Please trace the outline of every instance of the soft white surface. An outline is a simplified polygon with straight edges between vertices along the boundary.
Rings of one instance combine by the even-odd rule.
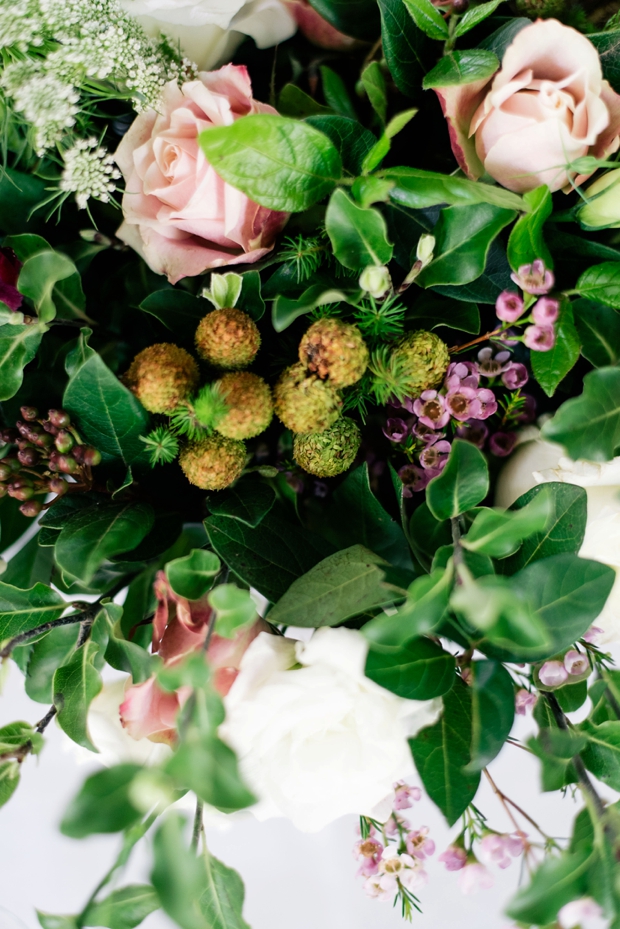
[[[242,873],[246,886],[245,917],[252,929],[394,929],[405,925],[391,906],[365,898],[351,851],[355,836],[356,817],[345,817],[315,835],[302,834],[284,819],[259,823],[249,816],[234,821],[226,830],[207,823],[207,839],[212,852]],[[45,749],[38,759],[28,759],[24,765],[22,782],[10,803],[0,810],[0,929],[38,929],[34,908],[54,913],[77,912],[116,854],[119,844],[118,836],[100,836],[78,841],[62,837],[56,829],[62,812],[86,775],[98,765],[79,765],[67,749],[64,734],[52,723]],[[436,808],[425,798],[413,808],[413,825],[429,825],[438,850],[429,863],[430,884],[420,892],[424,916],[414,918],[420,929],[506,929],[511,923],[501,915],[501,907],[519,881],[519,860],[504,872],[494,867],[495,887],[474,897],[463,897],[456,888],[456,874],[448,874],[435,858],[449,843],[450,833]],[[498,785],[553,835],[564,836],[579,805],[556,794],[538,794],[538,762],[519,748],[508,746],[491,768]],[[21,718],[34,723],[46,710],[24,696],[20,673],[13,667],[0,702],[0,725]],[[494,829],[509,830],[511,826],[487,784],[483,783],[476,801]],[[147,849],[137,849],[123,882],[148,879],[149,861]],[[144,923],[145,929],[171,929],[172,924],[162,913],[155,913]],[[515,734],[523,735],[532,724],[520,718]]]

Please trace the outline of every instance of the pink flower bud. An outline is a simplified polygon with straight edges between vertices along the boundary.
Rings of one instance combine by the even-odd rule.
[[[467,860],[467,854],[464,849],[458,846],[451,846],[444,852],[438,856],[438,860],[443,863],[448,871],[459,871],[465,867]]]
[[[541,351],[548,351],[554,347],[555,341],[555,332],[552,326],[533,325],[526,328],[524,335],[524,342],[526,346],[532,350]]]
[[[580,676],[590,671],[590,663],[586,654],[578,652],[577,650],[571,650],[564,656],[564,666],[569,675]]]
[[[499,319],[506,322],[515,322],[523,315],[524,309],[524,302],[522,298],[519,294],[509,291],[503,291],[496,300],[496,314]]]
[[[472,895],[477,893],[482,889],[487,889],[494,885],[494,879],[486,867],[478,862],[472,861],[463,868],[458,878],[458,885],[461,892],[465,895]]]
[[[541,297],[534,306],[532,310],[532,315],[535,323],[541,326],[552,326],[559,316],[559,301],[549,297]]]
[[[523,689],[518,690],[515,696],[515,707],[517,715],[526,715],[526,711],[533,709],[537,701],[537,695],[522,688]]]
[[[412,787],[403,782],[396,782],[394,785],[394,792],[395,794],[393,806],[393,810],[400,810],[412,807],[412,801],[419,801],[421,798],[421,791],[419,787]]]
[[[501,379],[505,387],[511,390],[516,390],[522,388],[528,381],[529,377],[526,366],[520,363],[512,362],[503,373]]]
[[[599,627],[595,626],[591,626],[587,632],[582,637],[585,642],[591,643],[595,643],[598,637],[602,635],[604,630]]]
[[[558,914],[558,923],[562,929],[578,929],[578,927],[583,927],[587,929],[590,920],[599,920],[603,914],[601,907],[591,898],[585,897],[578,900],[572,901],[561,908]]]
[[[538,676],[541,683],[548,687],[559,687],[564,684],[568,677],[568,672],[563,663],[557,660],[552,660],[544,663],[538,672]]]

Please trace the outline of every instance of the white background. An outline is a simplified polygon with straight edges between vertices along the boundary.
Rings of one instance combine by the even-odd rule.
[[[388,904],[366,898],[351,851],[355,838],[356,819],[347,816],[315,835],[302,834],[284,819],[258,823],[250,814],[242,814],[225,828],[207,823],[207,841],[212,852],[241,873],[246,885],[245,919],[253,929],[387,929],[404,926],[399,913]],[[0,929],[38,929],[34,908],[58,914],[78,912],[116,855],[119,845],[118,836],[99,836],[77,841],[61,836],[57,827],[63,811],[87,774],[98,768],[98,762],[78,763],[65,736],[54,723],[48,728],[45,748],[39,758],[28,758],[23,766],[22,782],[11,800],[0,812]],[[425,797],[408,812],[414,827],[428,825],[438,848],[428,867],[430,883],[419,892],[424,915],[414,915],[414,923],[425,929],[505,929],[511,922],[502,916],[502,907],[519,882],[521,859],[504,872],[492,866],[496,886],[475,896],[463,897],[457,887],[457,874],[448,872],[435,860],[459,828],[449,831],[439,813]],[[578,799],[539,792],[539,766],[537,760],[518,747],[508,745],[490,768],[498,786],[554,836],[566,836],[579,805]],[[14,665],[0,700],[0,725],[19,719],[36,722],[47,709],[24,696],[21,675]],[[490,827],[507,832],[513,828],[488,785],[483,782],[475,803],[487,815]],[[141,842],[122,882],[148,881],[149,864],[148,842]],[[172,924],[160,913],[155,913],[143,924],[146,929],[171,929]],[[533,727],[530,719],[518,718],[514,734],[524,738]],[[532,839],[536,832],[525,826]]]

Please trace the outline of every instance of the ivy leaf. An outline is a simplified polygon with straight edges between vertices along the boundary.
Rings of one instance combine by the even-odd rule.
[[[571,304],[566,300],[561,300],[559,317],[555,325],[555,344],[548,352],[532,351],[530,355],[530,361],[535,378],[548,396],[553,396],[558,385],[573,367],[579,358],[581,346],[579,335],[575,327]]]
[[[337,189],[330,199],[325,218],[326,230],[331,242],[336,258],[344,267],[358,271],[369,265],[385,265],[392,259],[393,247],[388,241],[386,223],[379,211],[373,208],[361,208],[341,189]]]
[[[489,476],[487,464],[483,454],[473,444],[457,438],[453,443],[448,461],[441,474],[432,479],[427,488],[427,504],[434,517],[440,521],[458,516],[480,503],[489,491]]]
[[[415,638],[397,648],[383,648],[371,645],[367,657],[365,669],[366,676],[381,686],[403,698],[414,700],[427,700],[444,695],[451,689],[456,679],[454,657],[428,638]]]
[[[588,373],[584,378],[584,389],[582,395],[566,401],[556,412],[553,418],[545,424],[542,431],[543,437],[564,446],[569,456],[574,460],[584,458],[594,461],[609,461],[620,451],[620,369],[613,367],[605,367]]]
[[[551,193],[547,185],[543,185],[525,194],[523,198],[530,207],[530,211],[518,219],[509,236],[507,252],[508,259],[513,271],[517,271],[520,266],[531,263],[537,259],[543,259],[547,268],[553,268],[553,260],[543,238],[543,230],[544,224],[551,214],[553,209]]]
[[[16,394],[22,384],[24,367],[34,358],[39,347],[43,333],[47,331],[47,327],[42,322],[31,325],[25,325],[7,324],[0,326],[0,401],[8,400]]]
[[[272,210],[288,212],[304,211],[328,194],[342,175],[342,163],[337,150],[329,138],[304,122],[269,114],[257,114],[240,118],[228,126],[206,129],[199,135],[199,143],[211,166],[225,181],[243,192],[253,201]]]
[[[90,638],[86,643],[76,650],[72,658],[55,672],[53,682],[53,701],[58,710],[57,719],[61,728],[74,742],[94,752],[98,751],[91,741],[87,729],[87,715],[90,704],[102,687],[102,679],[94,664],[95,659],[99,653],[99,645]]]
[[[170,561],[166,566],[165,573],[171,587],[175,594],[191,601],[198,600],[211,589],[214,581],[221,568],[220,559],[212,552],[202,549],[194,549],[190,554]]]
[[[24,632],[32,630],[45,623],[59,619],[67,607],[66,601],[53,589],[41,583],[36,583],[32,588],[25,590],[0,582],[0,642],[11,638]]]
[[[472,663],[473,679],[471,688],[472,704],[472,744],[471,748],[472,760],[467,767],[467,771],[480,771],[499,754],[512,728],[515,712],[514,686],[510,675],[500,663],[489,660],[482,660]]]
[[[428,795],[444,814],[450,826],[454,824],[474,798],[480,781],[480,772],[469,773],[465,770],[471,759],[470,749],[472,734],[472,708],[470,690],[458,679],[452,688],[443,698],[443,712],[439,721],[432,726],[425,728],[409,742],[416,767]]]
[[[576,289],[580,296],[602,303],[620,311],[620,261],[610,261],[590,267],[579,278],[576,285]]]

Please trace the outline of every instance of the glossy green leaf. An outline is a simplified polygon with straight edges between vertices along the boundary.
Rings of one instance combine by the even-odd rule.
[[[307,118],[306,122],[326,135],[333,143],[340,155],[345,171],[355,176],[361,172],[364,159],[377,141],[373,133],[366,129],[356,120],[343,116],[313,116]]]
[[[55,672],[53,680],[53,701],[57,709],[57,720],[64,732],[77,744],[92,751],[97,751],[88,734],[87,717],[90,704],[102,689],[102,680],[99,672],[93,663],[99,652],[99,645],[90,638],[84,645],[77,649],[69,661]]]
[[[203,317],[210,311],[211,307],[205,300],[178,289],[168,287],[149,294],[140,304],[139,308],[143,311],[159,320],[162,324],[178,338],[193,339],[198,324]]]
[[[425,638],[415,638],[397,648],[378,648],[371,645],[367,657],[365,669],[366,676],[381,686],[405,699],[426,700],[444,695],[450,690],[456,680],[454,656],[444,650],[434,642]]]
[[[451,206],[443,209],[434,231],[436,242],[433,260],[421,273],[417,281],[424,287],[440,285],[457,285],[471,282],[481,275],[484,270],[490,245],[503,228],[515,218],[514,211],[484,203],[473,206]]]
[[[75,341],[65,357],[65,370],[68,376],[72,377],[85,362],[96,353],[89,345],[89,340],[92,335],[93,330],[88,327],[84,327],[80,330],[80,334]]]
[[[359,544],[329,556],[291,584],[288,590],[269,612],[269,622],[276,624],[310,627],[333,626],[370,609],[393,602],[397,595],[384,584],[386,562]]]
[[[4,641],[24,632],[32,630],[43,624],[60,618],[67,607],[67,603],[55,590],[40,583],[36,583],[32,588],[25,590],[0,582],[0,641]]]
[[[614,90],[620,91],[620,65],[619,56],[620,36],[617,27],[588,35],[588,39],[594,44],[599,54],[604,76],[610,83]]]
[[[545,424],[542,431],[543,437],[563,445],[571,459],[585,458],[594,461],[606,461],[612,459],[620,449],[620,369],[613,367],[605,367],[589,373],[584,378],[584,389],[581,396],[569,399],[557,410],[553,418]]]
[[[581,754],[583,760],[587,768],[599,780],[607,784],[614,790],[620,790],[620,721],[616,720],[595,725],[588,721],[584,722],[581,727],[581,732],[587,736],[588,744]]]
[[[504,0],[489,0],[467,10],[457,24],[454,35],[457,39],[468,32],[491,15]]]
[[[43,737],[28,723],[19,721],[0,727],[0,755],[7,754],[30,742],[32,754],[38,754],[43,746]]]
[[[387,96],[385,80],[379,62],[375,61],[371,61],[363,70],[361,74],[361,81],[372,107],[382,123],[385,123],[387,114]],[[418,0],[418,2],[423,2],[423,0]]]
[[[74,838],[82,838],[92,834],[117,832],[127,828],[139,819],[141,814],[131,801],[129,789],[134,779],[142,770],[142,766],[135,764],[121,764],[97,772],[87,777],[77,795],[72,800],[63,817],[60,827],[62,834]]]
[[[190,554],[171,561],[166,565],[166,576],[175,594],[189,600],[198,600],[211,589],[215,578],[221,569],[220,559],[212,552],[202,549],[194,549]]]
[[[489,491],[489,478],[488,467],[484,455],[472,444],[463,440],[456,439],[453,443],[448,461],[441,474],[431,480],[427,488],[426,501],[433,516],[440,521],[458,516],[480,503]]]
[[[523,198],[530,207],[530,211],[518,219],[509,236],[507,252],[508,259],[513,271],[517,271],[520,266],[530,264],[537,259],[543,259],[547,268],[553,268],[553,261],[543,236],[543,228],[553,209],[551,192],[545,184],[529,192],[525,193]]]
[[[43,335],[48,329],[42,322],[30,325],[5,324],[0,326],[0,401],[8,400],[16,394],[22,384],[24,367],[34,358],[38,349]]]
[[[391,260],[393,248],[388,239],[385,221],[379,211],[373,208],[364,209],[360,207],[341,189],[337,189],[330,199],[325,218],[326,230],[336,257],[342,265],[350,269],[359,271],[369,265],[385,265]]]
[[[105,560],[135,548],[147,534],[153,523],[153,511],[149,504],[128,501],[124,503],[101,503],[75,513],[61,531],[55,546],[56,561],[61,570],[87,584]]]
[[[257,614],[256,606],[248,590],[240,588],[233,584],[220,584],[209,595],[208,600],[210,605],[216,612],[216,622],[215,629],[217,634],[231,639],[240,627],[247,625],[255,619]]]
[[[342,164],[337,149],[325,135],[304,122],[269,114],[258,114],[244,117],[227,126],[206,129],[199,135],[199,142],[211,166],[228,183],[245,193],[251,200],[273,210],[292,212],[303,211],[328,194],[342,174]]]
[[[321,65],[319,68],[322,80],[323,93],[328,106],[337,114],[341,116],[356,120],[357,116],[344,82],[338,74],[326,65]]]
[[[550,502],[550,513],[545,527],[542,531],[534,533],[525,539],[519,551],[501,563],[501,572],[511,574],[537,560],[565,552],[578,553],[584,538],[587,515],[587,502],[586,491],[582,488],[572,484],[561,482],[552,482],[534,487],[516,501],[513,508],[517,510],[528,505],[545,490]]]
[[[447,23],[441,15],[439,11],[431,2],[431,0],[404,0],[406,7],[418,28],[431,38],[440,41],[445,41],[448,37],[449,33]]]
[[[121,622],[124,608],[114,603],[107,603],[97,616],[97,623],[104,623],[108,640],[105,652],[105,660],[112,668],[131,674],[133,684],[143,683],[151,676],[155,659],[148,651],[135,641],[129,641],[123,635]]]
[[[596,265],[589,268],[581,275],[576,284],[576,289],[580,296],[603,303],[620,311],[620,261],[611,261]]]
[[[133,463],[146,463],[144,446],[139,437],[148,431],[149,416],[137,399],[117,378],[98,355],[94,354],[79,368],[68,384],[64,394],[63,407],[76,418],[80,425],[80,433],[84,440],[98,449],[101,453],[104,461],[116,461],[128,467]]]
[[[68,257],[59,252],[52,250],[46,250],[29,257],[22,266],[18,282],[18,290],[32,300],[41,322],[48,322],[56,316],[56,306],[53,293],[56,283],[78,272],[76,267]]]
[[[530,360],[534,376],[547,395],[553,396],[557,387],[563,379],[574,366],[579,358],[581,346],[579,335],[575,327],[571,304],[564,299],[560,305],[560,311],[558,319],[555,325],[555,344],[548,352],[532,351],[530,355]]]
[[[572,303],[575,326],[581,343],[581,350],[584,357],[596,367],[617,366],[620,361],[620,314],[610,307],[603,304],[580,298]]]
[[[166,772],[174,777],[177,783],[192,790],[205,802],[223,812],[228,813],[243,809],[256,802],[256,798],[241,781],[235,754],[227,745],[214,735],[197,735],[183,740],[170,760],[166,764]]]
[[[275,490],[268,484],[253,480],[244,480],[239,482],[233,487],[208,497],[208,506],[211,513],[217,516],[226,516],[240,521],[255,529],[272,508],[276,498]]]
[[[570,854],[565,852],[560,856],[549,857],[537,868],[529,885],[519,890],[509,903],[506,912],[509,917],[523,923],[544,926],[555,922],[558,911],[567,903],[584,895],[586,891],[586,874],[591,863],[592,853],[589,849],[578,853]]]
[[[472,663],[473,680],[471,688],[472,704],[472,744],[471,748],[472,760],[468,767],[468,771],[480,771],[490,763],[501,751],[511,730],[515,714],[515,698],[513,681],[507,670],[498,662],[487,660],[480,660]]]
[[[429,56],[428,47],[428,40],[424,32],[416,25],[403,0],[378,0],[381,19],[382,48],[390,72],[398,89],[407,97],[416,97],[420,95],[420,87]]]
[[[528,206],[524,198],[505,189],[481,182],[474,182],[467,179],[416,168],[399,168],[387,168],[379,173],[381,177],[393,182],[394,186],[390,192],[390,200],[412,209],[420,209],[441,204],[448,204],[454,206],[465,206],[483,203],[511,210],[526,210]]]
[[[102,900],[91,904],[81,918],[82,926],[107,927],[107,929],[134,929],[151,913],[159,908],[159,900],[152,885],[129,885],[114,891]]]
[[[337,30],[349,36],[371,41],[375,39],[379,29],[379,23],[378,12],[374,0],[313,0],[311,6]]]
[[[59,914],[61,915],[47,913],[37,910],[37,918],[42,929],[79,929],[78,925],[77,916]]]
[[[6,804],[10,799],[18,786],[20,777],[20,766],[18,762],[14,760],[0,761],[0,808]]]
[[[53,699],[53,678],[57,669],[67,661],[75,648],[79,631],[79,624],[57,627],[46,634],[43,638],[33,645],[27,664],[25,687],[26,694],[35,701],[49,705]]]
[[[450,825],[454,824],[474,798],[480,781],[480,772],[469,773],[464,770],[471,760],[472,711],[470,690],[459,680],[443,698],[443,712],[439,721],[432,726],[422,729],[415,738],[409,740],[415,764],[425,789],[429,796],[442,812]]]
[[[430,574],[419,577],[409,587],[405,603],[394,613],[381,613],[363,626],[361,631],[370,642],[385,646],[401,646],[414,637],[432,632],[439,626],[447,609],[453,581],[453,572],[439,567]]]
[[[437,64],[424,77],[423,85],[424,89],[431,89],[448,86],[460,85],[491,78],[499,68],[499,61],[496,55],[489,51],[475,49],[466,51],[453,51],[441,58]]]
[[[478,512],[471,527],[461,542],[466,549],[496,558],[503,558],[513,553],[525,538],[535,533],[542,533],[546,527],[551,508],[551,499],[549,493],[539,493],[531,499],[530,503],[513,511],[496,510],[485,508]]]
[[[280,332],[287,328],[296,318],[310,312],[318,307],[346,301],[350,298],[351,292],[331,287],[324,284],[319,283],[312,285],[305,290],[299,298],[289,298],[281,294],[274,300],[272,310],[272,323],[276,332]]]
[[[302,119],[310,115],[331,114],[331,109],[322,105],[312,97],[296,85],[292,83],[287,83],[282,87],[277,99],[277,107],[278,111],[282,116],[289,117],[296,119]]]

